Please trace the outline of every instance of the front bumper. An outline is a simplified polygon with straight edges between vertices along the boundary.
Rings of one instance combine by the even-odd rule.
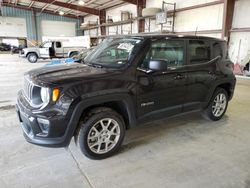
[[[72,135],[70,124],[66,117],[66,114],[61,113],[59,109],[52,109],[45,111],[41,112],[32,110],[26,100],[23,96],[21,90],[18,95],[16,110],[23,132],[25,139],[29,142],[38,145],[50,147],[65,147],[69,145]]]
[[[20,51],[19,52],[19,57],[25,58],[26,57],[26,53],[22,50]]]

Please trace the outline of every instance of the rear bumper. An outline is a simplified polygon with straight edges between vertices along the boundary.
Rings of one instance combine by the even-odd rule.
[[[236,84],[236,77],[234,76],[230,89],[230,94],[229,99],[230,101],[233,97]]]
[[[72,129],[71,124],[67,121],[66,116],[59,112],[55,110],[45,112],[35,113],[30,110],[26,105],[21,92],[19,92],[16,106],[16,110],[18,117],[25,139],[30,143],[42,146],[51,147],[64,147],[68,146],[72,137],[74,131],[70,129]]]

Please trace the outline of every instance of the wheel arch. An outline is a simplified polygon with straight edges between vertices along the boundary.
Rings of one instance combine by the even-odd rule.
[[[31,52],[27,52],[26,57],[27,58],[29,54],[34,53],[37,57],[38,59],[39,57],[39,56],[37,52],[33,51]]]
[[[230,100],[232,96],[232,91],[231,90],[232,84],[230,83],[224,83],[219,85],[215,88],[223,88],[227,93]]]
[[[70,118],[67,134],[68,140],[70,140],[77,132],[77,130],[79,126],[79,122],[86,116],[89,111],[95,108],[101,107],[105,107],[110,108],[117,112],[118,113],[123,117],[126,127],[126,129],[130,129],[136,125],[136,114],[134,104],[132,98],[129,94],[110,94],[108,95],[96,96],[89,99],[78,99],[75,106]]]
[[[206,99],[204,105],[201,107],[206,108],[209,104],[213,95],[217,88],[222,88],[226,90],[228,94],[228,100],[231,100],[233,96],[234,92],[235,85],[236,81],[235,77],[228,79],[223,79],[214,83],[213,84],[206,97]]]
[[[71,50],[73,51],[69,51],[67,55],[69,57],[74,53],[79,53],[79,51],[75,50]]]

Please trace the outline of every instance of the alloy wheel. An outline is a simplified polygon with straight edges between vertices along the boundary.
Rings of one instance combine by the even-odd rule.
[[[224,112],[226,108],[227,103],[227,99],[225,94],[223,93],[219,93],[215,98],[213,102],[212,108],[212,112],[215,117],[220,117]]]
[[[91,151],[97,154],[103,154],[108,152],[114,148],[118,142],[119,140],[121,131],[120,128],[119,124],[113,119],[109,118],[105,118],[98,121],[98,122],[93,125],[88,134],[87,141],[88,146]]]

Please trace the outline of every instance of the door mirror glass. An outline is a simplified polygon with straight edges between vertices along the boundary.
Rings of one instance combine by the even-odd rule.
[[[168,68],[168,62],[164,60],[150,60],[149,62],[149,66],[148,68],[153,71],[166,71]]]

